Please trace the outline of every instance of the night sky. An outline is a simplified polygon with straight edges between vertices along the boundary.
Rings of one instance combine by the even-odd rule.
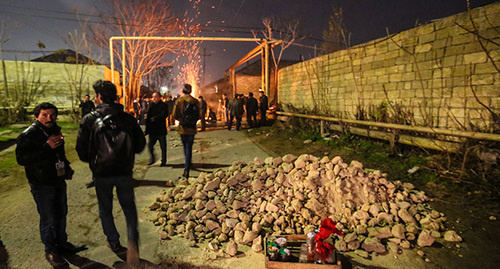
[[[351,33],[351,45],[355,45],[385,36],[387,27],[390,33],[396,33],[430,21],[466,11],[467,5],[465,0],[202,0],[199,5],[200,11],[197,22],[205,26],[200,36],[212,37],[217,36],[244,37],[253,37],[250,30],[262,28],[262,17],[278,17],[283,19],[298,18],[300,22],[300,34],[306,37],[301,43],[308,46],[321,45],[322,33],[327,27],[333,4],[342,7],[346,30]],[[42,55],[37,44],[40,40],[46,47],[44,51],[46,55],[58,49],[70,48],[62,39],[70,32],[74,33],[75,29],[79,29],[79,25],[72,11],[76,10],[84,16],[89,14],[92,7],[102,8],[102,0],[0,0],[0,7],[0,29],[0,38],[3,30],[3,55],[4,59],[12,60],[16,58],[20,60],[33,59]],[[201,45],[210,56],[205,57],[206,71],[205,82],[209,83],[223,77],[225,70],[255,47],[256,43],[226,42],[206,42]],[[296,47],[287,51],[282,59],[297,60],[301,56],[307,59],[314,57],[314,50]],[[182,16],[193,4],[187,0],[170,0],[171,5],[177,16]],[[495,0],[470,0],[472,8],[496,2]]]

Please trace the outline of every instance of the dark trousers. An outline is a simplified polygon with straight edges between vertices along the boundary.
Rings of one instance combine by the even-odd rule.
[[[206,111],[202,111],[201,115],[202,113],[202,115],[200,119],[201,125],[201,131],[205,131],[206,127],[206,118],[205,120]]]
[[[231,115],[230,118],[228,125],[228,130],[231,130],[232,128],[232,124],[235,117],[236,119],[236,130],[240,130],[241,126],[242,115],[239,116]]]
[[[55,251],[59,245],[63,244],[67,241],[66,224],[66,217],[68,212],[67,201],[67,194],[66,183],[64,182],[57,186],[43,186],[30,184],[31,188],[31,192],[34,198],[40,218],[39,227],[42,242],[45,246],[45,251]]]
[[[180,135],[183,146],[185,158],[184,172],[189,174],[190,168],[191,168],[192,158],[192,148],[194,143],[194,139],[195,135],[193,134],[191,135]]]
[[[134,181],[132,176],[114,176],[112,177],[95,177],[95,186],[99,209],[99,215],[103,229],[109,243],[114,244],[119,243],[120,236],[115,225],[112,210],[113,212],[113,190],[115,186],[119,203],[125,216],[127,227],[128,242],[138,242],[139,239],[137,209],[136,208],[134,190]]]
[[[262,110],[262,109],[259,111],[260,115],[260,126],[265,126],[266,124],[266,114],[267,110]]]
[[[151,158],[151,162],[154,163],[156,160],[154,152],[154,145],[155,145],[157,141],[159,141],[161,152],[161,163],[166,165],[167,157],[167,156],[166,135],[157,135],[149,134],[149,140],[148,147],[150,154]]]
[[[257,115],[256,111],[252,111],[254,112],[247,112],[247,121],[251,129],[252,128],[255,126],[253,125],[257,123],[256,115]]]

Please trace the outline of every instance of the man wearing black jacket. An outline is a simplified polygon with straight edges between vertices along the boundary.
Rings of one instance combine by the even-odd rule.
[[[60,128],[57,123],[58,108],[50,103],[42,103],[34,108],[35,122],[20,134],[17,139],[16,156],[17,162],[25,168],[26,175],[40,216],[40,222],[39,226],[41,239],[45,247],[47,261],[53,266],[60,266],[68,264],[61,255],[68,251],[76,252],[77,248],[67,241],[66,224],[66,218],[68,210],[67,203],[67,188],[65,179],[71,179],[73,174],[70,164],[65,155],[64,140]]]
[[[167,132],[166,119],[168,116],[168,108],[166,104],[162,101],[159,93],[155,92],[152,96],[152,101],[150,104],[149,110],[147,111],[146,126],[146,135],[149,135],[149,141],[148,146],[151,158],[149,165],[155,164],[156,158],[154,152],[154,146],[158,140],[159,141],[161,152],[161,167],[166,166],[167,156],[167,151],[166,138]]]
[[[126,219],[128,236],[127,263],[133,266],[139,265],[139,255],[138,240],[139,240],[137,211],[135,203],[133,172],[135,154],[140,152],[144,149],[146,141],[143,133],[135,118],[129,114],[124,112],[122,105],[115,103],[117,97],[115,85],[109,81],[98,80],[93,86],[96,94],[95,101],[97,105],[96,111],[87,115],[82,119],[77,139],[76,150],[82,161],[88,162],[93,174],[99,208],[99,214],[104,233],[107,238],[106,245],[118,255],[126,249],[120,245],[120,236],[115,225],[112,212],[113,206],[113,190],[116,186],[116,193]],[[127,160],[117,163],[109,164],[111,156],[115,156],[111,150],[110,145],[104,145],[98,136],[97,128],[107,119],[111,119],[119,129],[125,130],[125,132],[130,139],[126,139],[129,143],[119,148],[127,148],[129,152],[115,158],[126,156]],[[100,155],[104,148],[108,148],[109,156]]]

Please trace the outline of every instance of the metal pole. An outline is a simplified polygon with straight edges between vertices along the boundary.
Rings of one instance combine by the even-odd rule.
[[[266,40],[265,43],[265,88],[264,90],[265,94],[269,96],[270,85],[269,76],[269,51],[270,49],[269,44]]]
[[[125,40],[122,40],[122,80],[122,89],[123,103],[125,111],[127,111],[126,94],[126,72],[125,50]]]
[[[114,83],[115,83],[114,78],[114,66],[113,49],[113,41],[111,37],[109,41],[110,58],[111,74],[111,82]]]

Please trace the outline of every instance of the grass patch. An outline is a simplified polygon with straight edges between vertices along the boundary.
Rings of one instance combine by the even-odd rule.
[[[24,167],[18,164],[16,160],[15,151],[10,151],[0,155],[0,194],[28,183],[24,171]],[[76,123],[65,123],[63,122],[58,124],[62,129],[63,134],[65,138],[65,148],[67,157],[70,162],[78,160],[78,156],[75,150],[76,140],[79,125]],[[14,127],[0,127],[0,133],[9,134],[7,135],[0,135],[0,139],[6,139],[11,140],[16,138],[26,128]],[[31,123],[26,123],[27,127]]]

